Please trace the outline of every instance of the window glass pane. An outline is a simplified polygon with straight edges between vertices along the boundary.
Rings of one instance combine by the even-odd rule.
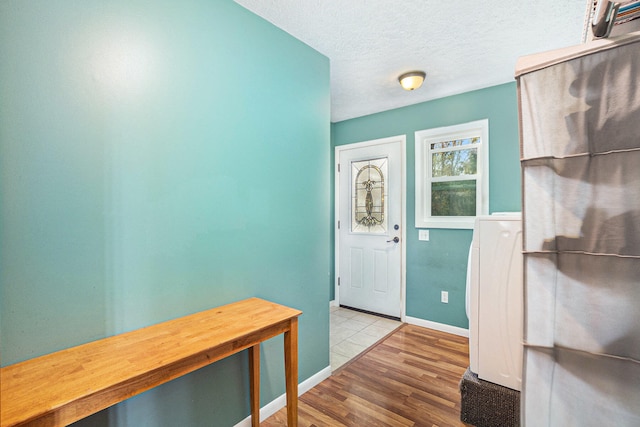
[[[387,174],[388,162],[386,158],[352,162],[351,166],[352,176],[352,221],[351,228],[352,232],[367,233],[386,233],[387,229],[386,211],[387,207],[385,203],[386,193],[385,179]]]
[[[472,138],[460,139],[448,141],[442,141],[434,143],[431,143],[431,149],[443,149],[468,145],[476,144],[480,142],[480,137],[474,137]]]
[[[438,228],[469,229],[473,228],[475,215],[488,213],[488,193],[489,164],[488,151],[489,147],[488,120],[484,119],[455,125],[429,129],[415,132],[415,154],[416,180],[415,193],[416,207],[415,224],[417,228]]]
[[[470,148],[458,150],[438,152],[432,153],[432,177],[454,176],[467,175],[473,175],[477,173],[477,148]]]
[[[476,180],[465,180],[463,181],[433,182],[431,186],[431,216],[476,216]]]

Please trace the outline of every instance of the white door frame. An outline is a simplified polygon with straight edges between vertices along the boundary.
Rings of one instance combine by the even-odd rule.
[[[340,181],[339,177],[338,166],[340,159],[340,153],[345,150],[364,148],[394,142],[400,142],[401,156],[401,214],[402,224],[400,246],[401,244],[401,258],[400,305],[401,321],[404,322],[406,315],[406,238],[407,234],[406,207],[406,135],[398,135],[396,136],[348,144],[335,147],[334,158],[334,173],[335,189],[334,194],[335,216],[334,222],[335,250],[335,254],[334,303],[339,307],[339,291],[338,280],[340,269],[340,244],[338,224],[340,217]]]

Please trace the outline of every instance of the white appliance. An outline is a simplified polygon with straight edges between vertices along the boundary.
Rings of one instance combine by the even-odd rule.
[[[467,276],[467,315],[470,323],[469,332],[470,368],[481,379],[520,391],[522,381],[523,297],[522,221],[520,213],[477,216],[469,256]]]

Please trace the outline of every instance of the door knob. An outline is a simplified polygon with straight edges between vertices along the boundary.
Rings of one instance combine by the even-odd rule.
[[[387,242],[391,242],[398,243],[400,239],[398,239],[400,238],[396,236],[396,238],[395,236],[392,240],[388,240]]]

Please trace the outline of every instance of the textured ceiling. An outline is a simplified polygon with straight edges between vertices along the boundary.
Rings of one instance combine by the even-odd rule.
[[[512,81],[517,58],[524,55],[579,44],[582,37],[587,2],[583,0],[400,0],[234,0],[239,4],[274,24],[330,58],[331,120],[335,122]],[[411,70],[423,70],[428,74],[425,83],[421,88],[411,92],[403,91],[396,80],[399,75]]]

